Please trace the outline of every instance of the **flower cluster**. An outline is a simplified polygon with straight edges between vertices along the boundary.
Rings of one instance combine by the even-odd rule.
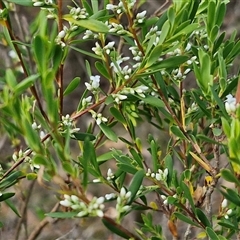
[[[235,112],[237,107],[236,102],[236,98],[234,97],[230,94],[229,93],[226,97],[225,104],[225,108],[228,114],[234,113]]]
[[[118,94],[120,93],[116,94],[112,94],[112,96],[115,102],[118,104],[123,100],[127,99],[127,96],[122,94]]]
[[[67,129],[70,129],[70,133],[78,132],[80,129],[81,128],[76,128],[74,124],[72,119],[71,118],[69,114],[65,115],[67,116],[62,116],[62,120],[61,122],[63,129],[63,131]]]
[[[151,169],[148,168],[146,175],[148,177],[155,178],[156,180],[165,182],[167,179],[168,174],[168,170],[167,168],[163,171],[160,169],[159,168],[157,173],[152,172]]]
[[[126,11],[126,10],[122,1],[120,0],[118,4],[118,5],[111,4],[107,4],[106,7],[107,10],[110,10],[118,14],[120,14]],[[126,1],[127,7],[129,9],[131,9],[134,5],[136,1],[137,0],[129,0],[131,1]]]
[[[123,25],[122,25],[118,23],[113,23],[115,22],[108,24],[109,32],[112,33],[117,33],[119,35],[124,35],[129,33],[128,31],[124,29]]]
[[[136,23],[140,24],[144,22],[145,18],[145,16],[147,12],[145,9],[143,12],[142,10],[142,12],[137,14],[136,16],[135,23]]]
[[[161,32],[162,31],[159,31],[157,26],[153,27],[152,27],[146,35],[145,37],[145,41],[148,41],[154,37],[155,37],[155,39],[153,43],[154,47],[155,46],[159,43]]]
[[[33,171],[40,168],[40,165],[34,163],[31,157],[27,155],[30,155],[30,151],[29,149],[24,152],[23,152],[21,148],[18,152],[14,152],[14,155],[13,153],[12,158],[15,162],[22,158],[24,158],[24,162],[29,164],[30,169]],[[35,155],[34,151],[33,153],[32,151],[31,155]]]
[[[98,38],[98,34],[95,33],[90,30],[86,30],[84,34],[83,39],[88,39],[92,38],[97,39]]]
[[[54,4],[56,2],[53,0],[32,0],[33,4],[33,6],[37,7],[41,7],[45,5],[46,5],[50,6]]]
[[[116,209],[119,215],[120,218],[120,214],[126,212],[130,211],[131,207],[130,205],[127,205],[131,197],[131,193],[129,190],[128,193],[124,187],[122,187],[120,191],[120,193],[118,197],[117,196],[117,200]]]
[[[133,65],[133,68],[135,68],[139,67],[143,58],[143,55],[141,51],[140,52],[137,46],[133,46],[128,49],[132,52],[133,57],[133,61],[134,59],[137,63]]]
[[[94,75],[96,76],[90,76],[90,83],[85,82],[85,85],[90,92],[95,93],[96,93],[98,88],[99,88],[100,84],[100,76],[98,75]]]
[[[225,219],[227,219],[230,217],[228,216],[232,214],[232,209],[229,209],[227,208],[228,204],[227,199],[223,199],[222,203],[221,204],[221,208],[222,214],[223,214]]]
[[[122,68],[120,65],[124,62],[129,60],[129,57],[117,57],[119,58],[115,61],[114,61],[109,65],[113,68],[113,72],[117,74],[117,75],[122,77],[126,80],[129,79],[132,72],[132,69],[127,65]]]
[[[107,172],[107,180],[110,181],[113,179],[114,179],[115,176],[114,175],[110,167]]]
[[[139,85],[141,86],[138,86],[134,88],[127,88],[129,87],[124,88],[121,92],[124,94],[138,94],[140,97],[145,98],[145,94],[144,94],[148,89],[148,87],[144,85]]]
[[[90,105],[92,100],[92,96],[88,96],[88,97],[82,99],[82,105],[85,109],[88,105]]]
[[[93,52],[97,55],[101,57],[104,52],[109,55],[112,49],[113,51],[115,43],[113,40],[112,42],[110,42],[102,48],[98,42],[95,43],[95,47],[92,48]]]
[[[177,69],[174,69],[172,72],[172,76],[174,80],[180,80],[180,81],[185,79],[187,74],[192,70],[189,68],[188,68],[184,71],[182,73],[182,69],[180,68]]]
[[[102,114],[103,113],[97,113],[92,110],[90,111],[92,115],[92,116],[96,121],[97,125],[99,125],[103,122],[107,122],[108,121],[107,118],[103,117]]]
[[[85,8],[76,7],[72,7],[74,8],[71,8],[70,13],[71,14],[73,18],[77,20],[84,19],[88,18],[88,14]]]
[[[104,197],[98,197],[100,198],[95,197],[87,204],[83,202],[75,195],[71,195],[71,196],[64,194],[64,200],[60,201],[60,204],[63,206],[71,208],[73,210],[78,212],[76,216],[77,217],[90,216],[94,216],[103,217],[104,215],[103,211],[104,207]]]

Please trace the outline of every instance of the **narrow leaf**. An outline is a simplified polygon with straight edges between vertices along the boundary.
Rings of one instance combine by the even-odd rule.
[[[90,30],[95,32],[106,33],[110,30],[109,29],[103,22],[93,19],[81,20],[76,20],[69,15],[66,15],[62,18],[70,22],[82,27]]]
[[[180,220],[189,224],[193,226],[199,227],[200,226],[185,215],[179,212],[174,212],[174,215]]]
[[[131,193],[131,198],[130,203],[127,204],[129,204],[136,199],[135,198],[135,197],[142,183],[143,179],[145,175],[145,171],[144,170],[140,170],[138,171],[137,171],[133,178],[132,179],[132,180],[128,189]]]
[[[102,122],[99,126],[102,131],[106,137],[112,141],[116,142],[118,141],[118,137],[114,131],[105,124],[103,123]]]
[[[69,84],[65,90],[63,94],[65,96],[69,94],[76,89],[80,82],[80,77],[75,77]]]
[[[64,218],[62,219],[67,218],[71,218],[75,217],[78,213],[79,212],[51,212],[53,213],[49,213],[45,214],[46,216],[54,218]]]

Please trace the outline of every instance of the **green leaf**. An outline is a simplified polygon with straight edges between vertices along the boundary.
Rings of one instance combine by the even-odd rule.
[[[191,193],[189,188],[185,183],[183,180],[180,184],[181,189],[184,191],[184,196],[189,202],[192,208],[192,211],[195,212],[195,207]]]
[[[208,34],[209,34],[213,27],[215,23],[215,17],[216,9],[216,5],[215,1],[210,0],[208,4],[207,19],[207,26]]]
[[[220,109],[222,113],[223,117],[225,117],[227,120],[229,116],[228,115],[225,109],[224,103],[223,102],[219,97],[215,90],[214,91],[214,87],[212,85],[211,88],[212,94]]]
[[[222,169],[221,171],[221,175],[226,181],[235,183],[236,184],[239,186],[240,186],[240,182],[229,169]]]
[[[131,181],[130,185],[128,189],[131,193],[131,199],[128,204],[132,203],[135,199],[135,197],[138,191],[141,186],[143,179],[145,176],[145,172],[144,170],[140,170],[138,171],[137,171]]]
[[[156,172],[158,171],[159,167],[159,162],[158,158],[157,145],[155,141],[156,140],[151,140],[150,144],[151,150],[151,156],[153,164],[153,171]]]
[[[79,212],[51,212],[53,213],[49,213],[45,214],[46,216],[54,218],[63,218],[63,219],[67,218],[71,218],[75,217],[78,213]]]
[[[70,22],[82,27],[90,30],[95,32],[102,33],[106,33],[110,30],[109,29],[103,22],[93,19],[80,20],[76,20],[70,15],[66,15],[62,18]]]
[[[36,75],[32,75],[26,78],[19,83],[15,86],[14,91],[17,96],[21,94],[31,86],[33,85],[36,80],[39,76],[39,74],[34,74]]]
[[[215,137],[216,135],[217,137],[221,135],[222,133],[222,129],[216,128],[212,128],[212,131]]]
[[[237,206],[240,206],[240,198],[238,194],[233,190],[232,189],[228,189],[225,191],[220,190],[223,196],[228,200],[233,203]]]
[[[80,132],[76,132],[71,134],[71,138],[79,141],[83,141],[87,138],[89,138],[90,141],[92,141],[96,139],[96,138],[93,134]]]
[[[179,38],[179,36],[184,35],[186,35],[193,32],[193,31],[198,29],[199,28],[199,24],[195,23],[191,23],[193,24],[189,24],[184,28],[182,29],[171,37],[168,41],[172,41],[176,38]]]
[[[37,165],[42,165],[47,167],[48,165],[49,167],[49,162],[46,158],[45,156],[44,158],[44,156],[40,154],[37,154],[33,156],[33,163]]]
[[[11,89],[14,89],[18,83],[16,79],[16,77],[12,69],[8,68],[9,69],[6,69],[5,75],[5,79],[8,85]]]
[[[196,137],[196,139],[203,140],[205,142],[216,144],[218,144],[220,143],[216,141],[211,138],[210,138],[203,134],[197,134]]]
[[[221,2],[217,10],[216,16],[215,23],[216,24],[220,27],[221,27],[223,21],[226,13],[226,4],[223,0],[223,2]]]
[[[113,159],[113,152],[111,151],[106,153],[105,153],[97,157],[97,160],[99,163],[104,162],[108,160]]]
[[[173,134],[181,139],[185,139],[186,141],[186,137],[183,133],[179,128],[179,127],[174,125],[170,127],[170,129]]]
[[[37,35],[33,40],[33,47],[34,53],[38,66],[39,70],[41,74],[45,74],[46,70],[46,60],[48,57],[46,51],[46,43],[41,36]]]
[[[91,52],[83,50],[84,49],[80,49],[78,48],[73,46],[69,46],[70,48],[85,55],[92,57],[90,58],[95,58],[101,60],[101,57]]]
[[[16,207],[16,204],[11,201],[9,200],[11,199],[6,199],[5,202],[8,206],[11,210],[12,208],[12,210],[18,217],[22,217],[21,216],[18,211]]]
[[[69,94],[76,89],[80,82],[80,77],[75,77],[69,84],[65,90],[63,94],[65,96]]]
[[[16,193],[3,193],[0,197],[0,202],[4,201],[9,198],[13,197],[15,194]]]
[[[24,6],[33,6],[33,4],[32,0],[6,0],[9,2]]]
[[[149,95],[144,98],[136,95],[139,99],[140,99],[145,103],[150,105],[154,107],[161,108],[165,106],[163,102],[163,101],[156,97],[152,96]]]
[[[120,167],[118,168],[124,172],[132,174],[135,174],[137,171],[137,169],[131,165],[130,164],[118,163],[117,162],[117,166]]]
[[[211,224],[208,219],[207,217],[201,209],[197,208],[196,209],[196,214],[199,219],[204,225],[204,226],[209,227],[211,226]]]
[[[91,0],[91,2],[94,15],[95,14],[98,12],[98,0]]]
[[[106,228],[110,230],[112,232],[125,239],[130,239],[130,236],[123,231],[121,225],[118,224],[111,219],[105,218],[103,218],[102,221]]]
[[[17,171],[13,172],[5,178],[1,180],[0,185],[0,187],[1,191],[2,191],[7,188],[11,187],[13,185],[17,182],[19,178],[23,176],[23,173],[20,171]]]
[[[116,108],[115,107],[111,107],[110,110],[110,111],[114,118],[120,122],[125,125],[126,123],[126,121],[124,117],[120,111]]]
[[[220,240],[218,236],[213,230],[212,228],[208,227],[206,227],[206,232],[210,239],[219,240]]]
[[[145,67],[147,68],[151,66],[155,63],[156,63],[159,58],[160,58],[162,50],[162,45],[159,45],[155,47],[152,51],[148,57],[147,63],[146,63]]]
[[[132,155],[135,162],[137,163],[140,168],[143,168],[143,160],[141,154],[136,151],[135,148],[131,148],[131,146],[129,150]]]
[[[33,180],[37,179],[37,174],[35,173],[30,173],[26,174],[26,179],[29,180]]]
[[[101,62],[97,61],[95,64],[96,69],[100,72],[98,73],[102,73],[100,74],[103,75],[106,79],[110,79],[110,77],[109,73],[106,68]]]
[[[118,141],[118,137],[114,131],[105,124],[103,123],[102,122],[99,126],[102,131],[106,137],[112,141],[116,142]]]
[[[179,212],[174,212],[174,215],[180,220],[189,224],[193,226],[199,227],[200,226],[185,215]]]
[[[173,56],[175,57],[170,57],[159,62],[155,64],[148,68],[146,69],[150,70],[145,72],[145,73],[139,75],[148,75],[152,73],[158,72],[160,70],[167,68],[175,68],[180,65],[187,61],[190,58],[187,56]]]
[[[162,27],[160,36],[158,44],[160,45],[161,44],[164,42],[169,32],[170,28],[170,24],[168,20],[163,24],[163,25]]]

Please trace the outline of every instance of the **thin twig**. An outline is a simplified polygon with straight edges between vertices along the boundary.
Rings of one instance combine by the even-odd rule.
[[[63,110],[63,63],[61,63],[57,72],[56,77],[59,89],[59,92],[60,116],[62,116]],[[62,13],[62,0],[58,0],[58,30],[59,32],[63,30]]]
[[[17,225],[16,230],[15,236],[15,240],[18,240],[20,235],[21,227],[22,224],[26,224],[27,220],[27,208],[30,198],[33,195],[31,195],[34,185],[36,181],[32,181],[28,189],[29,189],[28,194],[27,192],[27,196],[24,202],[20,212],[21,217]],[[26,230],[26,237],[28,236],[27,229]]]
[[[28,238],[27,240],[35,240],[39,235],[45,226],[49,224],[52,220],[53,219],[50,217],[45,217],[39,224],[32,232]],[[59,206],[59,202],[57,202],[51,211],[51,212],[55,212],[58,208]],[[59,220],[58,218],[57,218],[53,220],[55,222]]]

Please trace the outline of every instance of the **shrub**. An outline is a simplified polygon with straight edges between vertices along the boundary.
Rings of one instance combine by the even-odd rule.
[[[237,146],[240,141],[240,122],[238,73],[232,75],[232,66],[240,51],[240,41],[236,39],[236,31],[229,37],[220,29],[225,16],[227,0],[193,1],[173,1],[165,11],[163,5],[152,16],[143,8],[146,1],[122,0],[115,4],[110,1],[74,1],[65,14],[62,0],[9,0],[0,2],[1,42],[10,55],[13,66],[1,69],[0,115],[1,132],[8,137],[14,149],[12,157],[4,159],[1,172],[0,188],[1,192],[0,201],[7,204],[20,218],[25,218],[34,191],[19,184],[23,181],[38,182],[41,188],[54,192],[56,205],[51,212],[45,210],[42,221],[29,236],[26,232],[27,239],[36,239],[50,219],[68,219],[69,223],[74,218],[100,218],[103,224],[113,233],[127,239],[165,239],[168,230],[174,238],[188,239],[192,236],[196,238],[223,239],[239,238],[240,202],[239,188],[240,184],[240,151]],[[22,4],[27,8],[33,6],[40,11],[30,23],[28,34],[19,38],[16,34],[13,20],[14,8]],[[65,67],[72,50],[85,59],[84,80],[77,76],[70,81],[63,75],[70,70]],[[141,215],[134,229],[129,229],[123,220],[139,211]],[[66,112],[65,98],[71,99],[78,90],[78,102],[73,112]],[[22,190],[26,191],[25,208],[20,212],[14,194]],[[155,220],[164,215],[168,224],[162,225]],[[85,49],[86,44],[93,45],[90,52]],[[114,216],[107,212],[108,207],[113,208]]]

